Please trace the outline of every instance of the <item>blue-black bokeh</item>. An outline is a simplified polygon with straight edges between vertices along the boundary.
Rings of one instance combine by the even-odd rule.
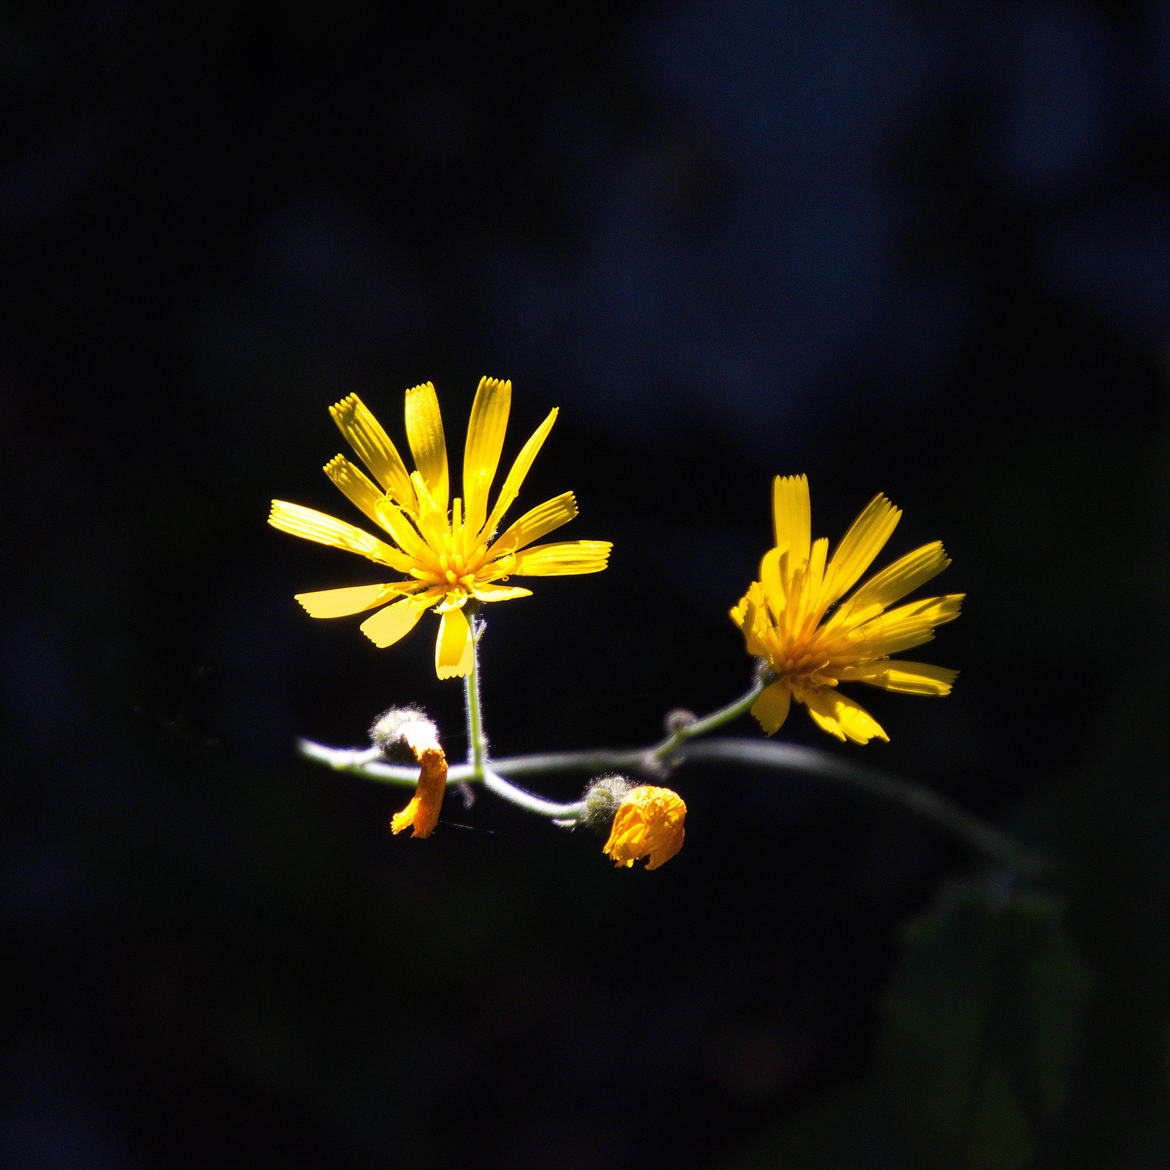
[[[360,563],[264,527],[270,496],[343,511],[319,467],[341,447],[324,408],[354,390],[399,434],[402,389],[433,378],[456,436],[481,373],[515,380],[514,445],[556,404],[563,413],[524,494],[530,503],[572,487],[583,512],[569,534],[615,541],[613,567],[601,577],[547,580],[531,599],[492,609],[484,655],[488,724],[498,752],[650,741],[670,706],[710,710],[743,689],[751,669],[727,616],[766,547],[771,476],[809,472],[817,530],[835,537],[878,489],[906,509],[893,552],[941,537],[956,561],[942,584],[971,595],[963,621],[941,632],[928,657],[964,671],[948,701],[872,697],[893,743],[864,749],[865,760],[919,779],[1067,856],[1083,946],[1118,979],[1118,997],[1166,1022],[1168,941],[1153,912],[1170,879],[1148,824],[1165,824],[1157,664],[1166,647],[1166,317],[1170,302],[1170,24],[1164,4],[802,5],[744,0],[531,11],[515,4],[418,21],[382,11],[95,4],[5,12],[0,80],[9,113],[0,194],[7,300],[3,354],[9,573],[2,672],[12,763],[3,825],[7,931],[20,991],[10,1002],[0,1152],[19,1166],[728,1166],[776,1127],[865,1066],[900,926],[966,858],[934,828],[813,781],[729,772],[678,776],[691,809],[686,850],[658,873],[613,873],[589,839],[564,836],[487,798],[448,817],[430,843],[389,838],[384,825],[403,795],[315,769],[291,753],[296,734],[354,743],[381,707],[416,700],[440,722],[453,755],[464,750],[459,690],[432,678],[429,633],[377,653],[348,622],[310,623],[290,599],[294,591],[365,580]],[[1122,1012],[1099,1052],[1116,1056],[1141,1028]],[[784,734],[819,742],[799,712]],[[1139,944],[1151,970],[1126,965]]]

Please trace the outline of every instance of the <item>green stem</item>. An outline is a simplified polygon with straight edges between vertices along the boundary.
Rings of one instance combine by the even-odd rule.
[[[505,777],[568,772],[585,773],[624,772],[656,779],[685,764],[731,763],[794,772],[845,785],[892,802],[939,825],[980,852],[1024,873],[1047,869],[1048,862],[1015,843],[1010,837],[935,791],[815,749],[790,744],[742,739],[717,739],[695,744],[680,752],[684,744],[747,713],[767,682],[762,679],[740,698],[709,715],[683,725],[658,744],[635,750],[592,750],[536,754],[492,760],[489,768],[480,708],[477,645],[466,686],[469,747],[469,762],[449,769],[448,783],[480,782],[501,797],[539,815],[571,821],[581,818],[584,802],[560,803],[545,800],[511,783]],[[386,764],[370,749],[334,749],[302,739],[297,745],[302,754],[327,766],[385,782],[407,785],[417,781],[417,770]]]
[[[748,692],[733,702],[705,717],[691,720],[676,729],[664,740],[646,753],[654,760],[663,763],[686,741],[708,733],[734,720],[749,711],[767,684],[765,679],[759,679]]]
[[[482,781],[486,772],[487,747],[482,720],[478,662],[479,640],[484,628],[483,624],[478,622],[473,611],[468,616],[472,630],[472,658],[471,669],[464,679],[466,713],[468,736],[468,761],[472,774],[464,779],[473,781]]]
[[[941,826],[977,850],[1018,871],[1039,872],[1049,867],[1046,860],[1027,850],[990,824],[937,793],[918,784],[799,745],[745,740],[717,739],[693,746],[688,752],[687,763],[731,762],[774,769],[794,771],[832,782],[843,784],[892,802]]]
[[[465,700],[468,734],[468,762],[466,775],[459,775],[462,769],[451,769],[447,781],[480,782],[497,795],[526,810],[544,816],[572,821],[579,818],[584,808],[583,802],[563,803],[549,801],[510,783],[488,767],[488,747],[483,725],[478,659],[479,641],[484,628],[473,613],[469,615],[473,631],[473,648],[471,669],[465,678]]]
[[[487,769],[484,774],[483,782],[489,790],[518,806],[542,816],[570,821],[578,821],[585,811],[585,802],[558,803],[546,800],[510,783],[492,769]]]

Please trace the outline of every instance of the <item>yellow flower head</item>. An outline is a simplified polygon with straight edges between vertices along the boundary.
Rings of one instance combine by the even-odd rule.
[[[602,851],[620,866],[632,867],[635,861],[643,857],[648,857],[647,870],[656,869],[678,853],[684,843],[686,806],[681,797],[670,789],[652,786],[638,786],[626,793],[617,810],[610,835]]]
[[[410,631],[428,607],[441,615],[436,647],[436,671],[439,679],[466,675],[472,666],[473,632],[465,610],[468,604],[501,601],[531,595],[528,589],[504,584],[510,577],[593,573],[606,568],[611,543],[585,540],[532,545],[539,539],[577,516],[576,498],[569,491],[527,512],[497,536],[500,522],[516,496],[558,413],[554,408],[517,455],[491,507],[489,498],[500,460],[511,401],[511,382],[481,378],[472,408],[463,457],[463,495],[450,499],[448,460],[441,415],[434,387],[428,382],[405,392],[405,430],[417,470],[410,473],[385,431],[355,394],[329,408],[335,422],[371,475],[339,454],[323,468],[342,493],[386,535],[376,535],[310,508],[274,499],[268,523],[291,534],[358,554],[405,575],[405,580],[301,593],[296,598],[310,615],[321,619],[378,610],[359,627],[379,647],[392,645]]]
[[[958,617],[963,594],[940,596],[889,608],[951,564],[939,541],[908,553],[866,581],[844,599],[887,542],[902,514],[882,494],[876,496],[848,530],[830,558],[827,539],[812,540],[808,480],[802,476],[776,478],[773,491],[774,547],[761,559],[760,580],[753,583],[730,615],[744,635],[748,652],[765,661],[772,678],[751,709],[766,734],[772,735],[785,721],[792,701],[805,704],[815,724],[838,738],[864,744],[872,738],[889,739],[883,729],[861,706],[838,691],[839,682],[860,682],[906,694],[948,695],[957,671],[889,656],[932,640],[935,627]]]

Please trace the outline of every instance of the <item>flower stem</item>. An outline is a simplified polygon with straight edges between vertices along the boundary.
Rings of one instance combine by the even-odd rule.
[[[821,779],[843,784],[901,805],[905,809],[934,822],[977,850],[1017,871],[1038,872],[1048,868],[1048,861],[1024,848],[995,827],[934,791],[913,782],[867,767],[843,761],[832,755],[798,745],[733,739],[716,739],[694,746],[688,753],[688,763],[731,762],[774,769],[795,771]]]
[[[634,750],[589,750],[534,754],[488,761],[479,697],[478,645],[471,671],[465,680],[469,744],[469,763],[450,768],[447,783],[479,782],[504,799],[537,815],[573,822],[582,816],[584,802],[560,803],[549,801],[514,785],[506,777],[567,772],[587,773],[624,772],[654,778],[686,764],[730,763],[795,772],[846,785],[897,804],[933,822],[987,856],[1021,873],[1046,870],[1049,862],[1014,842],[1010,837],[942,795],[925,787],[815,749],[790,744],[742,739],[714,739],[689,746],[684,754],[678,750],[689,741],[723,726],[748,711],[766,684],[762,679],[740,698],[708,715],[684,724],[656,745]],[[334,749],[303,739],[297,744],[301,754],[333,768],[404,786],[416,782],[417,771],[376,760],[370,749]]]
[[[479,641],[485,626],[472,613],[469,617],[473,624],[473,644],[471,669],[464,679],[466,713],[468,733],[468,762],[466,775],[459,775],[454,778],[462,782],[480,782],[497,795],[526,810],[547,817],[576,821],[584,810],[584,802],[562,803],[548,801],[508,782],[488,766],[488,747],[483,724],[478,659]]]
[[[585,802],[558,803],[546,800],[514,785],[491,769],[487,769],[484,773],[483,782],[489,790],[518,806],[542,816],[573,821],[579,820],[585,810]]]
[[[463,779],[470,781],[483,781],[485,776],[487,753],[487,746],[482,719],[478,661],[479,642],[484,626],[473,613],[468,615],[472,628],[472,659],[470,672],[464,677],[465,703],[468,737],[468,762],[472,773]]]
[[[666,762],[682,744],[689,740],[715,730],[748,712],[767,684],[761,679],[745,694],[731,703],[707,716],[690,721],[677,728],[663,741],[648,751],[647,755],[655,761]]]

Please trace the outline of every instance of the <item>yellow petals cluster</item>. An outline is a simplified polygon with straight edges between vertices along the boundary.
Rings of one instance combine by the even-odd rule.
[[[624,795],[614,817],[611,831],[603,850],[618,866],[633,867],[635,860],[648,857],[647,870],[654,870],[678,853],[684,843],[686,806],[681,797],[670,789],[652,786],[639,786],[631,789]]]
[[[325,465],[325,473],[349,501],[382,531],[379,536],[316,510],[274,499],[268,523],[284,532],[357,554],[401,574],[403,579],[298,594],[296,600],[316,619],[377,611],[361,623],[361,631],[380,648],[394,644],[409,632],[428,608],[440,615],[435,661],[438,678],[462,677],[470,672],[474,644],[468,606],[530,596],[531,590],[506,583],[512,576],[551,576],[599,572],[607,566],[611,543],[588,540],[534,544],[578,515],[574,494],[568,491],[528,511],[500,533],[500,526],[557,417],[554,408],[518,453],[493,502],[490,495],[498,471],[511,404],[511,382],[484,378],[479,383],[467,429],[462,468],[462,495],[452,497],[443,422],[434,385],[425,382],[405,394],[405,430],[416,470],[411,471],[378,421],[355,394],[330,407],[330,415],[366,470],[339,454]]]
[[[771,735],[784,723],[793,701],[804,704],[817,726],[840,739],[864,744],[873,738],[889,740],[884,730],[863,707],[840,692],[838,683],[859,682],[906,694],[942,696],[949,693],[957,671],[890,656],[931,641],[936,627],[959,616],[963,593],[940,596],[891,607],[951,564],[939,541],[910,552],[853,589],[890,538],[901,514],[881,493],[875,497],[852,525],[829,557],[827,539],[812,540],[809,483],[804,476],[776,477],[773,490],[774,547],[761,559],[760,575],[730,614],[743,633],[748,653],[764,661],[771,679],[751,709],[766,733]]]

